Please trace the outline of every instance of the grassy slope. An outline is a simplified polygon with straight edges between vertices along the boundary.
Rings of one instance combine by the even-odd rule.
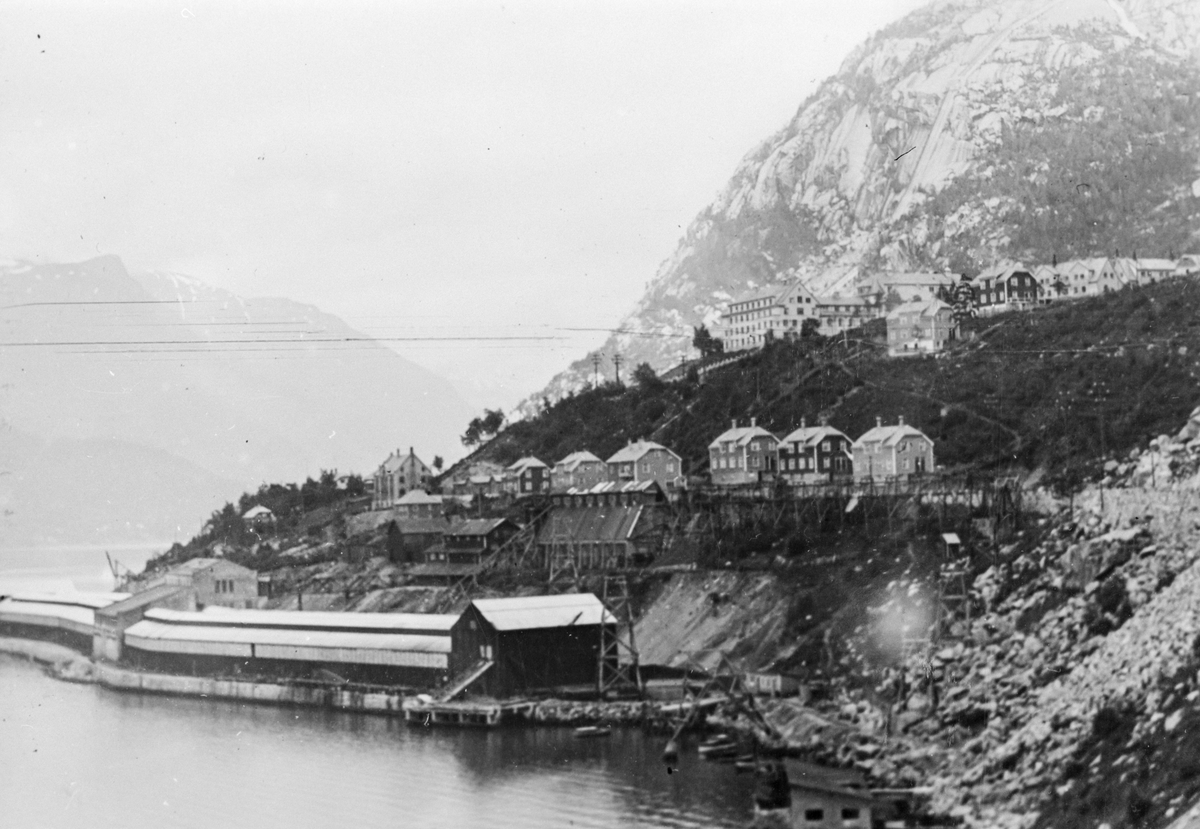
[[[1015,465],[1030,471],[1041,467],[1062,482],[1077,480],[1102,454],[1117,455],[1183,423],[1197,402],[1197,356],[1200,352],[1200,284],[1190,280],[1170,280],[1161,284],[1027,312],[1017,312],[972,322],[967,328],[978,336],[939,358],[885,359],[879,347],[840,341],[779,343],[732,366],[711,373],[702,384],[685,381],[625,389],[599,388],[562,400],[533,419],[514,424],[474,456],[507,463],[527,453],[551,463],[580,448],[606,457],[632,438],[650,437],[676,449],[692,475],[707,471],[707,444],[735,418],[757,417],[759,424],[783,436],[806,416],[811,424],[822,414],[854,438],[873,425],[877,415],[889,423],[902,415],[936,441],[938,463],[949,467],[992,468]]]

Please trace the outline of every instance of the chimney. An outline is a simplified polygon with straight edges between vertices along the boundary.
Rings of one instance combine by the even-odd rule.
[[[800,422],[800,428],[802,429],[806,428],[806,420],[803,416]]]
[[[756,417],[751,417],[750,422],[751,428],[755,428],[756,426]]]
[[[737,422],[736,418],[735,418],[731,420],[731,429],[736,429],[737,427]]]
[[[828,425],[828,416],[824,415],[819,416],[819,422],[820,426],[824,427]]]
[[[882,418],[878,416],[877,417],[876,419],[877,423],[877,428],[881,428],[882,426]]]
[[[900,426],[904,426],[904,419],[902,415],[898,417],[898,425]]]

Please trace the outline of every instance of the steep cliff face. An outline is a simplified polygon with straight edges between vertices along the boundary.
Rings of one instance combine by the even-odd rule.
[[[605,353],[621,352],[630,366],[645,360],[660,369],[678,361],[689,345],[688,326],[716,321],[721,303],[730,297],[797,274],[821,294],[848,291],[864,267],[945,268],[968,272],[1005,256],[1036,261],[1114,251],[1162,256],[1200,244],[1200,5],[1188,0],[968,0],[933,3],[877,33],[847,57],[838,73],[825,81],[785,127],[747,155],[722,193],[692,222],[675,252],[665,261],[621,329],[604,347]],[[554,379],[546,393],[553,398],[584,383],[591,363],[584,359]]]

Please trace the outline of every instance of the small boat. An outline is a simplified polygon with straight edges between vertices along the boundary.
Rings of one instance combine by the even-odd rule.
[[[699,755],[706,760],[719,760],[732,759],[738,755],[738,744],[733,738],[727,738],[723,741],[717,742],[707,742],[700,745],[698,749]]]
[[[746,754],[737,757],[734,761],[735,771],[738,773],[746,773],[757,771],[758,762],[756,758],[753,754]]]
[[[591,725],[578,727],[574,729],[574,736],[577,738],[587,738],[606,737],[611,735],[611,728],[607,726],[602,726]]]

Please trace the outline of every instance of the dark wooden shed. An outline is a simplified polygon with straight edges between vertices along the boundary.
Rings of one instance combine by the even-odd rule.
[[[478,672],[478,677],[468,688],[468,692],[496,698],[502,698],[573,686],[596,686],[598,681],[598,663],[602,625],[609,625],[615,633],[616,620],[593,593],[473,600],[451,629],[451,674],[459,678]]]

